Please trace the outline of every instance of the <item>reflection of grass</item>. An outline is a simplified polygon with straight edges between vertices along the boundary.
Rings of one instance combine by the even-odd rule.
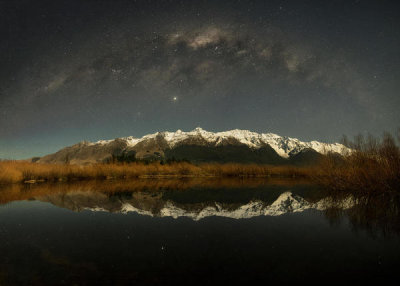
[[[274,178],[253,178],[249,179],[233,178],[187,178],[183,179],[173,178],[169,178],[153,180],[148,178],[144,179],[120,180],[92,180],[63,183],[23,184],[7,184],[0,188],[0,205],[14,201],[28,200],[34,198],[41,197],[57,193],[84,192],[99,192],[111,195],[118,193],[128,193],[141,191],[176,190],[185,190],[193,188],[216,189],[228,189],[253,188],[273,186],[285,186],[290,188],[301,183],[307,184],[309,181]]]
[[[196,165],[185,162],[180,162],[162,165],[158,163],[146,164],[141,163],[119,164],[96,164],[87,166],[52,164],[43,164],[12,161],[0,162],[0,183],[11,183],[44,180],[49,182],[94,179],[128,179],[144,177],[305,177],[309,176],[312,172],[310,168],[303,167],[283,166],[271,166],[252,164],[204,164]]]

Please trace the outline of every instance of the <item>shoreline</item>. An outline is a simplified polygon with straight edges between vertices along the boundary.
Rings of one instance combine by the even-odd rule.
[[[161,164],[157,162],[149,164],[132,163],[128,164],[96,164],[83,166],[77,165],[72,165],[42,164],[23,162],[0,162],[0,184],[21,183],[31,184],[49,182],[85,181],[90,180],[111,180],[120,179],[124,180],[133,179],[164,179],[207,178],[288,178],[307,178],[311,179],[315,171],[315,167],[278,166],[251,164],[240,164],[230,163],[224,164],[210,163],[197,165],[185,162],[174,163],[170,164]]]

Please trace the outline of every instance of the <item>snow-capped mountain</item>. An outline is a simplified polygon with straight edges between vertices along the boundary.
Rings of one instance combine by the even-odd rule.
[[[191,131],[187,132],[179,130],[175,132],[159,132],[152,134],[146,135],[140,138],[129,137],[121,138],[120,139],[125,141],[129,147],[133,147],[142,142],[150,139],[154,139],[159,136],[163,137],[170,148],[172,148],[192,138],[200,137],[209,143],[215,146],[222,145],[224,141],[232,138],[245,145],[251,148],[257,149],[267,145],[271,146],[281,157],[287,158],[290,156],[298,153],[305,149],[312,149],[322,154],[329,152],[341,153],[347,149],[344,145],[337,143],[330,144],[328,143],[322,143],[317,141],[303,142],[295,138],[283,137],[273,133],[258,133],[245,130],[241,130],[237,129],[223,132],[209,132],[199,127]],[[97,145],[105,145],[115,140],[101,140],[90,144]]]
[[[197,128],[188,132],[178,130],[174,132],[162,132],[146,135],[140,138],[127,137],[110,140],[102,140],[95,142],[84,142],[65,148],[54,154],[43,157],[38,161],[45,162],[56,162],[68,160],[77,163],[85,163],[106,161],[113,157],[136,159],[167,159],[171,158],[195,161],[249,162],[266,163],[282,163],[304,152],[312,153],[314,157],[318,154],[325,154],[331,152],[342,154],[349,151],[344,145],[337,143],[332,144],[315,141],[303,142],[295,138],[285,137],[270,133],[258,133],[239,129],[221,132],[211,132]]]

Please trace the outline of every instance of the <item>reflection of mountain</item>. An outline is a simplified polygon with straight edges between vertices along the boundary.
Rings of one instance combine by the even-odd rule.
[[[188,189],[184,191],[142,191],[115,193],[107,193],[88,191],[76,191],[64,193],[47,194],[35,198],[39,200],[52,203],[54,205],[76,211],[81,211],[85,210],[118,213],[135,213],[146,216],[157,217],[170,217],[175,218],[186,217],[196,221],[213,216],[237,219],[246,219],[261,216],[277,216],[292,213],[299,213],[310,209],[322,211],[327,219],[333,223],[340,222],[344,217],[348,218],[354,229],[365,229],[372,232],[385,234],[400,233],[400,217],[399,212],[400,198],[396,196],[388,198],[374,197],[355,197],[343,194],[327,194],[320,190],[316,190],[314,195],[312,189],[305,191],[293,188],[294,191],[282,191],[283,187],[276,189],[271,185],[268,189],[260,189],[258,193],[255,189],[214,189],[210,190],[204,189]]]
[[[329,193],[303,181],[252,179],[234,179],[150,180],[146,179],[129,181],[92,181],[88,182],[24,185],[16,184],[0,187],[0,205],[26,200],[37,200],[50,203],[57,206],[79,212],[84,210],[101,211],[116,213],[135,212],[139,214],[155,217],[188,217],[194,220],[199,220],[206,217],[214,216],[234,218],[249,218],[259,216],[275,216],[287,213],[297,213],[310,209],[320,210],[332,224],[340,223],[345,217],[352,225],[354,230],[361,229],[383,234],[400,233],[400,195],[395,193],[391,194],[350,195],[343,193]]]
[[[138,192],[132,193],[132,196],[108,196],[102,193],[88,192],[71,192],[73,193],[50,195],[38,198],[40,201],[46,201],[58,206],[76,211],[87,210],[123,213],[134,212],[143,215],[158,217],[174,217],[172,218],[186,217],[197,220],[212,216],[217,216],[238,219],[249,218],[259,216],[276,216],[288,213],[299,212],[309,209],[324,210],[332,206],[331,201],[327,198],[314,202],[309,202],[303,198],[290,192],[281,193],[277,199],[271,203],[260,200],[254,200],[244,203],[222,203],[213,201],[209,201],[198,203],[178,203],[171,200],[164,200],[161,193],[154,193]],[[355,204],[351,199],[346,199],[334,205],[347,209]]]

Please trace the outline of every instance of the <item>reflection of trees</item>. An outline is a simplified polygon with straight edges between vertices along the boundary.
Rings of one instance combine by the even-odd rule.
[[[344,210],[340,208],[334,207],[328,207],[324,212],[325,215],[329,222],[331,226],[339,225],[342,220],[344,216]]]
[[[348,218],[354,230],[355,231],[366,230],[371,236],[382,236],[399,235],[400,233],[400,212],[399,208],[400,204],[400,195],[396,193],[384,193],[377,195],[362,195],[355,197],[356,203],[354,206],[346,210],[335,206],[326,209],[324,213],[328,220],[333,224],[339,223],[343,218],[344,216]],[[333,201],[343,201],[343,194],[332,194]]]

